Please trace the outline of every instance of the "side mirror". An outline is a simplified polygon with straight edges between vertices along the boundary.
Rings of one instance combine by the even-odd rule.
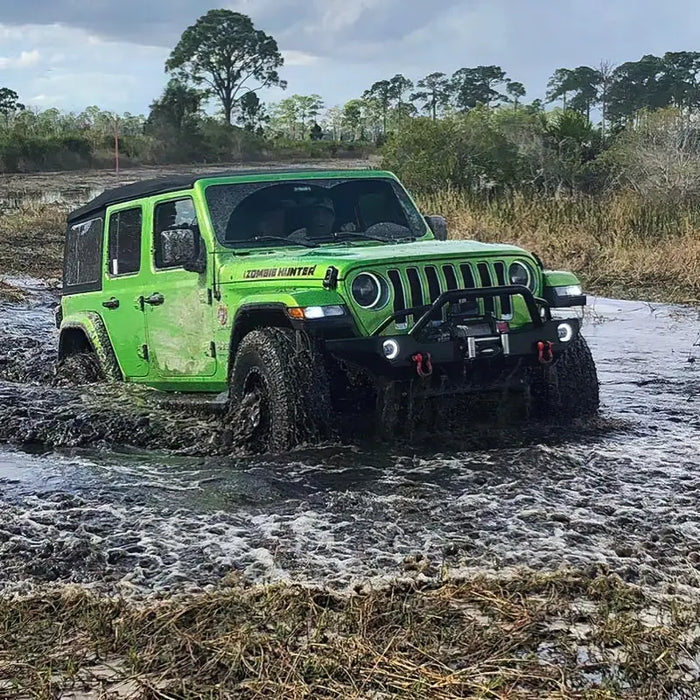
[[[178,228],[161,231],[159,244],[160,256],[159,266],[168,268],[173,267],[181,267],[190,272],[203,273],[206,269],[206,253],[204,244],[198,231],[192,228]]]
[[[425,217],[428,224],[436,239],[444,241],[448,239],[448,228],[446,219],[442,216],[438,215],[431,215]]]

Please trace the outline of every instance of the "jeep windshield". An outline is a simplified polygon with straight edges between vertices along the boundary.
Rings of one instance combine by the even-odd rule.
[[[424,220],[400,185],[392,180],[379,178],[347,179],[334,178],[292,181],[211,185],[206,189],[206,197],[211,221],[218,240],[228,247],[248,248],[259,246],[272,247],[282,245],[314,246],[334,242],[406,242],[426,235],[428,231]]]

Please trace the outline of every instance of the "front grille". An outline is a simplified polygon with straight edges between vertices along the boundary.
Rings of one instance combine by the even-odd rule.
[[[504,261],[470,263],[466,262],[445,264],[440,266],[432,264],[418,267],[409,267],[404,271],[397,269],[389,269],[386,273],[392,290],[393,308],[394,312],[400,312],[412,307],[423,307],[433,303],[444,291],[462,288],[469,289],[505,285],[507,265]],[[463,302],[460,311],[468,315],[480,315],[493,311],[499,318],[509,318],[512,314],[512,304],[509,296],[496,299]],[[410,314],[399,316],[396,323],[400,327],[405,328],[408,321],[415,322],[421,314],[417,313],[413,319]]]

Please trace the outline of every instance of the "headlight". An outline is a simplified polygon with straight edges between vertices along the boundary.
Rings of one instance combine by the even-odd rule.
[[[509,268],[509,280],[512,285],[524,286],[530,289],[534,293],[537,288],[537,280],[533,271],[528,265],[518,262],[513,262]]]
[[[364,309],[377,308],[383,305],[388,297],[388,288],[385,281],[373,273],[360,273],[354,280],[352,284],[351,291],[353,298],[358,305]]]

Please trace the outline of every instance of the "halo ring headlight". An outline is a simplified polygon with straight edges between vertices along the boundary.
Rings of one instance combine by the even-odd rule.
[[[533,271],[530,266],[522,262],[517,261],[510,264],[508,273],[510,284],[527,287],[530,291],[535,292],[537,285],[537,279]]]
[[[380,307],[387,296],[387,284],[378,275],[368,272],[362,272],[356,276],[352,283],[351,292],[354,300],[362,309],[374,309]]]

